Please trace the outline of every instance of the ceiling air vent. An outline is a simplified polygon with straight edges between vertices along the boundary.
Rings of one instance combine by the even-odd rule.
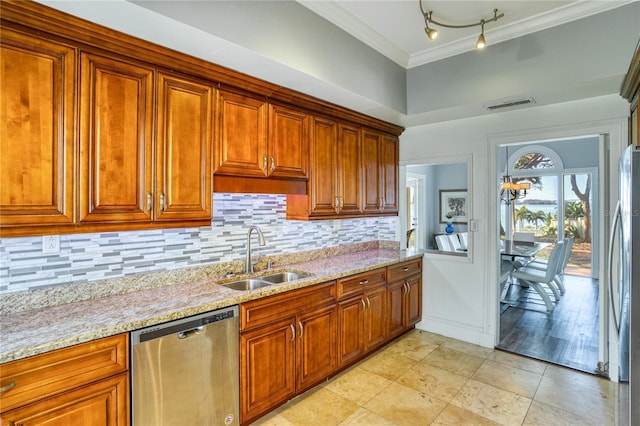
[[[533,104],[537,102],[532,98],[523,98],[525,99],[512,100],[504,102],[486,106],[485,108],[490,111],[492,111],[500,109],[509,108],[526,105]]]

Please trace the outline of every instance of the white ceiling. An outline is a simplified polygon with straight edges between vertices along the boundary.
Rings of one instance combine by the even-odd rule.
[[[433,26],[441,32],[437,40],[430,41],[424,31],[425,24],[418,0],[297,0],[300,4],[329,21],[405,68],[409,68],[473,50],[481,28],[452,29]],[[622,6],[635,0],[602,0],[556,1],[534,0],[472,0],[454,0],[434,1],[422,0],[424,11],[433,11],[432,18],[443,23],[458,25],[468,24],[493,17],[493,9],[505,15],[497,21],[485,25],[487,48],[494,44]]]

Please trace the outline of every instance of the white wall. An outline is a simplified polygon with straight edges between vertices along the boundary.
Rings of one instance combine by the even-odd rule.
[[[478,231],[471,234],[471,250],[469,258],[459,258],[429,254],[425,254],[423,293],[423,320],[417,327],[492,348],[496,342],[498,318],[497,257],[497,202],[498,198],[497,145],[501,143],[511,143],[612,132],[611,158],[616,158],[626,140],[626,121],[629,110],[629,104],[616,94],[583,100],[466,119],[408,128],[400,138],[400,161],[403,166],[429,161],[436,158],[472,157],[470,198],[472,208],[471,219],[478,220]],[[612,191],[617,192],[617,187],[613,184]]]

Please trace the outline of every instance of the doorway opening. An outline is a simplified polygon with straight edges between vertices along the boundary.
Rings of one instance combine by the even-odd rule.
[[[500,338],[497,348],[591,373],[597,373],[599,353],[599,316],[598,249],[594,246],[594,224],[598,224],[598,183],[599,138],[595,136],[590,138],[499,146],[503,174],[512,176],[514,182],[528,182],[529,189],[502,200],[499,208],[501,220],[501,239],[512,241],[527,235],[540,247],[547,246],[535,253],[534,257],[502,258],[504,285],[501,289]],[[566,291],[553,293],[553,286],[561,287],[553,283],[543,286],[554,302],[550,312],[538,293],[525,282],[512,277],[510,271],[521,269],[533,260],[547,260],[556,243],[562,241],[567,244],[570,238],[572,246],[563,273],[559,278]]]

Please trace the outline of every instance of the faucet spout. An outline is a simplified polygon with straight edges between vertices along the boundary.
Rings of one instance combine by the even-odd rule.
[[[245,264],[245,273],[254,273],[253,265],[251,259],[251,235],[254,230],[258,233],[259,239],[259,246],[265,246],[265,241],[263,233],[258,226],[253,225],[249,227],[247,235],[247,246]]]

